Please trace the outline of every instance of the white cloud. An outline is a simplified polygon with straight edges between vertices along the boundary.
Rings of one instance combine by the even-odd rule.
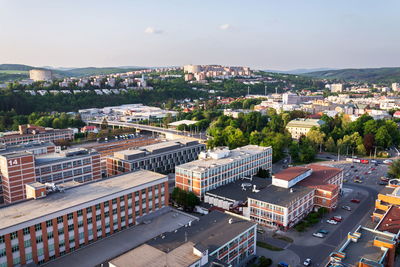
[[[232,26],[229,24],[222,24],[222,26],[221,24],[219,28],[222,30],[226,30],[230,28]]]
[[[146,28],[144,32],[148,34],[162,34],[163,32],[163,30],[154,28],[154,27],[149,26],[149,27]]]

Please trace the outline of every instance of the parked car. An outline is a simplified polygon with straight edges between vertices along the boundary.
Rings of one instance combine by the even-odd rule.
[[[349,211],[351,211],[351,207],[349,206],[344,205],[343,207],[342,205],[342,209]]]
[[[357,203],[357,204],[361,202],[361,200],[359,199],[351,199],[350,201],[353,203]]]
[[[334,225],[336,225],[338,222],[334,220],[330,219],[326,221],[328,223]]]
[[[388,182],[384,181],[380,181],[376,184],[381,185],[388,185]]]
[[[359,170],[355,169],[354,168],[354,172],[357,172]]]
[[[393,163],[393,160],[387,159],[383,161],[384,164],[388,164],[389,165]]]
[[[377,160],[371,160],[371,163],[378,163]]]
[[[284,262],[280,262],[278,265],[278,267],[289,267],[289,264],[288,264]]]
[[[383,176],[379,178],[381,179],[379,180],[387,182],[389,181],[389,178]]]
[[[371,171],[375,171],[377,169],[375,168],[371,168]]]
[[[366,175],[368,175],[368,172],[363,173]]]
[[[324,235],[324,234],[318,232],[316,233],[311,234],[315,237],[322,238],[326,237]]]
[[[354,168],[354,165],[351,165],[351,168]]]
[[[324,229],[321,229],[317,232],[322,234],[325,235],[326,235],[330,232]]]
[[[334,221],[341,222],[343,219],[343,217],[339,215],[336,215],[332,217],[331,220],[336,220]]]
[[[354,179],[354,183],[362,183],[362,180],[358,179]]]
[[[311,259],[309,258],[307,258],[303,263],[304,266],[310,266],[311,264]]]

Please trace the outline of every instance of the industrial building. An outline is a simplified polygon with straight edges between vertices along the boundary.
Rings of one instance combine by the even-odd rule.
[[[60,140],[74,140],[74,133],[72,129],[59,129],[47,128],[39,126],[31,125],[19,125],[19,131],[15,132],[9,132],[0,134],[0,144],[7,145],[16,145],[24,143],[33,142],[52,142]]]
[[[382,267],[395,267],[395,261],[396,249],[399,233],[395,234],[385,231],[381,231],[364,227],[360,225],[354,232],[350,232],[348,233],[346,242],[336,251],[330,254],[330,261],[327,266],[331,267],[344,266]]]
[[[171,266],[189,267],[212,266],[239,266],[244,263],[249,257],[256,254],[256,224],[249,221],[238,216],[233,216],[218,211],[214,211],[209,214],[201,217],[199,221],[195,221],[173,232],[165,233],[160,237],[154,239],[110,261],[109,264],[112,267],[148,267]]]
[[[168,205],[168,178],[164,175],[148,171],[138,171],[107,179],[93,182],[70,188],[57,188],[51,192],[46,192],[42,195],[43,187],[36,183],[27,185],[37,190],[37,199],[28,200],[0,208],[0,267],[20,265],[41,264],[69,253],[81,247],[122,230],[128,227],[132,227],[146,219],[146,216]]]
[[[0,154],[0,169],[2,184],[3,197],[5,203],[11,203],[25,199],[26,197],[25,184],[36,182],[47,183],[62,183],[70,181],[81,182],[85,182],[101,178],[100,161],[100,156],[97,152],[84,149],[76,149],[74,150],[68,150],[58,153],[36,155],[29,151],[15,152]]]
[[[52,71],[47,69],[33,69],[29,71],[29,75],[31,80],[36,81],[48,81],[52,80]]]
[[[107,174],[110,176],[122,173],[143,169],[150,170],[162,173],[168,173],[173,172],[176,166],[197,159],[201,151],[205,150],[205,145],[201,144],[197,141],[192,141],[184,139],[177,140],[163,142],[141,147],[137,149],[126,150],[114,153],[114,156],[107,158]]]
[[[336,208],[339,197],[339,193],[343,180],[343,173],[341,169],[316,164],[312,164],[305,167],[293,167],[276,174],[270,179],[256,177],[250,178],[244,178],[212,190],[205,193],[204,202],[212,206],[239,213],[255,222],[268,227],[285,230],[293,226],[314,209],[322,207],[332,210]]]
[[[230,183],[244,177],[250,177],[258,173],[259,170],[262,169],[271,171],[272,165],[272,148],[253,145],[249,145],[231,150],[224,148],[220,148],[201,153],[198,160],[187,163],[176,167],[175,182],[175,186],[184,190],[193,192],[199,197],[203,198],[205,192]]]

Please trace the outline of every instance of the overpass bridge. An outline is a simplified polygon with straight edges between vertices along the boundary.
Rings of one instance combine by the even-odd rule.
[[[113,121],[107,121],[108,126],[123,128],[133,128],[140,131],[145,131],[165,135],[166,138],[172,140],[181,138],[195,140],[201,142],[206,142],[207,138],[206,134],[201,132],[199,133],[195,133],[173,129],[166,128],[154,126],[127,122]],[[85,122],[89,125],[102,125],[102,121],[89,120]]]

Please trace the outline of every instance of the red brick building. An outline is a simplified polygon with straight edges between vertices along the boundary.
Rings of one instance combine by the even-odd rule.
[[[96,152],[89,151],[84,149],[78,149],[44,155],[35,155],[31,152],[15,152],[0,155],[0,171],[2,178],[3,199],[5,203],[11,203],[22,200],[26,198],[25,185],[37,181],[43,183],[62,183],[71,181],[80,182],[86,182],[101,178],[100,159],[100,155]]]
[[[72,129],[59,129],[47,128],[39,126],[29,125],[19,125],[19,132],[6,133],[0,137],[0,144],[7,145],[15,145],[23,143],[34,142],[52,142],[60,140],[74,140],[74,134]]]
[[[129,227],[132,227],[146,220],[146,216],[163,208],[168,205],[168,176],[148,171],[137,171],[112,178],[106,179],[67,189],[63,193],[57,192],[41,198],[22,202],[0,208],[0,267],[8,267],[35,263],[40,264],[69,253],[79,248]]]

